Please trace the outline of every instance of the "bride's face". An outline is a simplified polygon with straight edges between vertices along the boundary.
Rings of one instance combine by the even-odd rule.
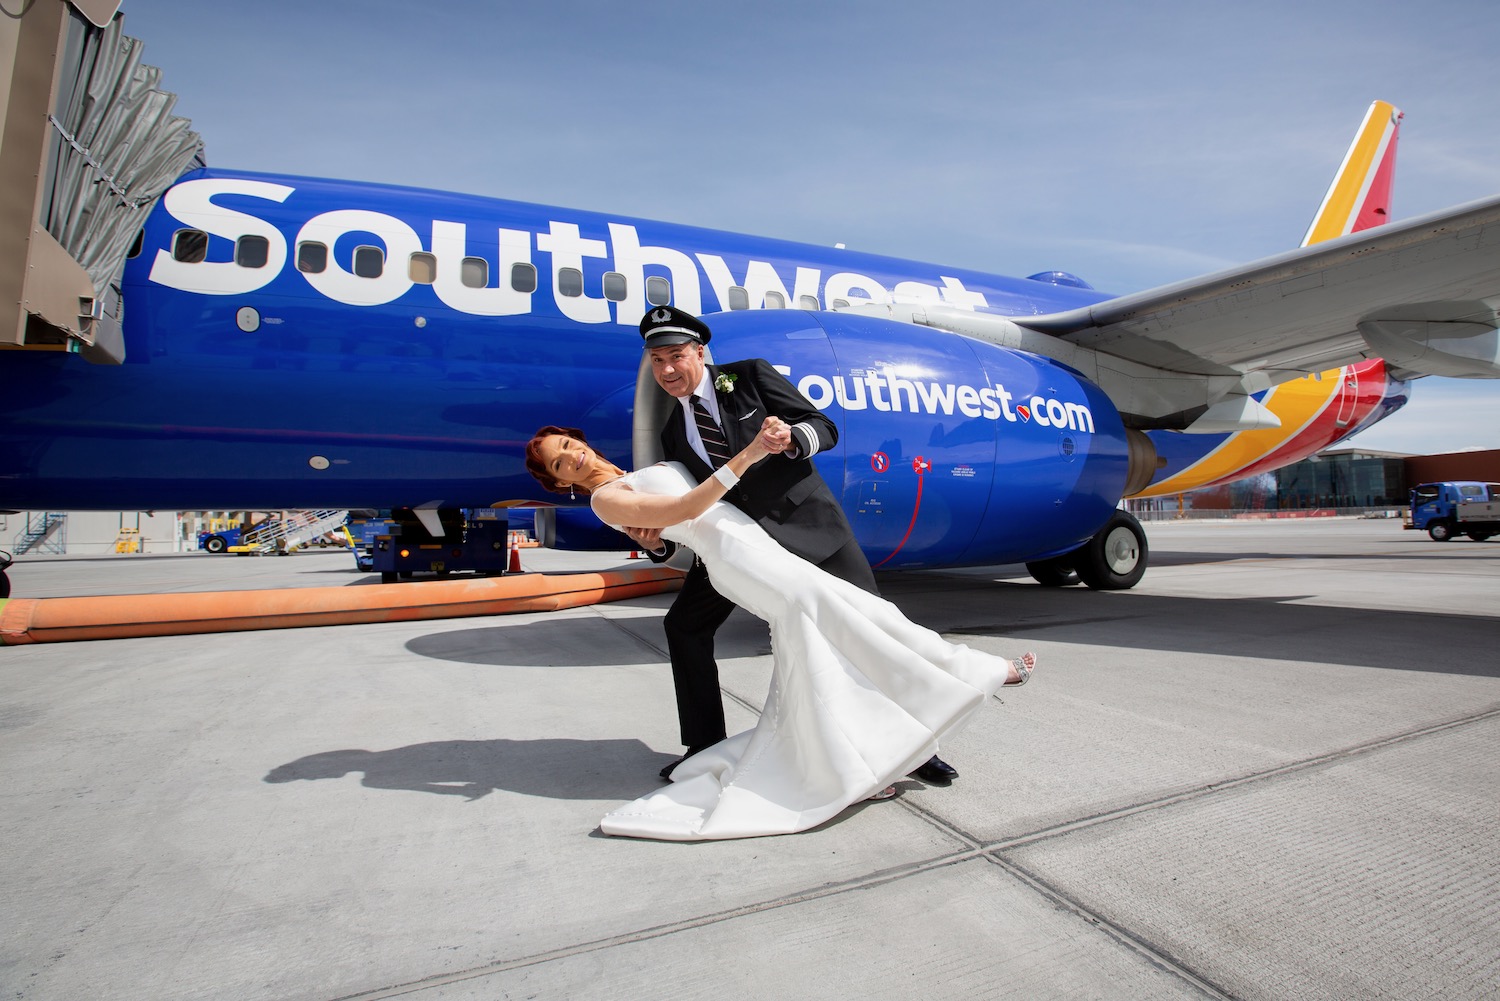
[[[580,483],[587,479],[593,467],[596,454],[588,445],[569,436],[549,435],[539,443],[538,452],[544,466],[558,482],[566,486]]]

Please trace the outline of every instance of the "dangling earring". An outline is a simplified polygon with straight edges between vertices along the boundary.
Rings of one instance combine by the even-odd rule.
[[[574,490],[574,486],[570,484],[570,489],[569,491],[570,499],[576,500],[576,494]]]

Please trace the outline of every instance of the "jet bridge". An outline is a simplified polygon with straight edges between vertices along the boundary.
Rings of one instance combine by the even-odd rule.
[[[79,353],[95,363],[119,364],[124,358],[118,281],[127,253],[151,207],[173,180],[201,159],[202,142],[187,120],[171,115],[176,96],[159,89],[161,70],[141,63],[142,43],[124,35],[118,0],[22,0],[19,13],[0,18],[0,187],[7,195],[0,203],[0,349],[45,350]]]

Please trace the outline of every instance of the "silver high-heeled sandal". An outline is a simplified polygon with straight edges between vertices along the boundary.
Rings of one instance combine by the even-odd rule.
[[[1016,669],[1019,679],[1015,681],[1006,681],[1003,687],[1018,687],[1028,682],[1036,666],[1036,658],[1034,653],[1028,652],[1021,657],[1010,662]],[[1027,658],[1031,659],[1029,666],[1026,662]]]

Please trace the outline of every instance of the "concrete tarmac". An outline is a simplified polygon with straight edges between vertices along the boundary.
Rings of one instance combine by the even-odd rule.
[[[816,830],[785,837],[687,845],[602,837],[596,823],[606,811],[657,786],[656,769],[681,751],[660,621],[670,595],[546,614],[0,647],[0,996],[15,999],[227,999],[764,998],[1490,998],[1500,983],[1500,541],[1436,543],[1389,520],[1148,524],[1154,564],[1137,589],[1111,593],[1037,587],[1019,567],[881,575],[881,587],[909,617],[970,645],[1010,656],[1034,648],[1041,663],[1029,686],[1003,690],[942,752],[963,774],[946,790],[907,780],[897,800],[859,805]],[[187,556],[23,559],[10,571],[16,597],[365,584],[346,552],[312,552],[281,558]],[[752,726],[770,674],[767,631],[738,612],[719,637],[730,730]],[[624,556],[522,551],[525,570],[606,569]]]

